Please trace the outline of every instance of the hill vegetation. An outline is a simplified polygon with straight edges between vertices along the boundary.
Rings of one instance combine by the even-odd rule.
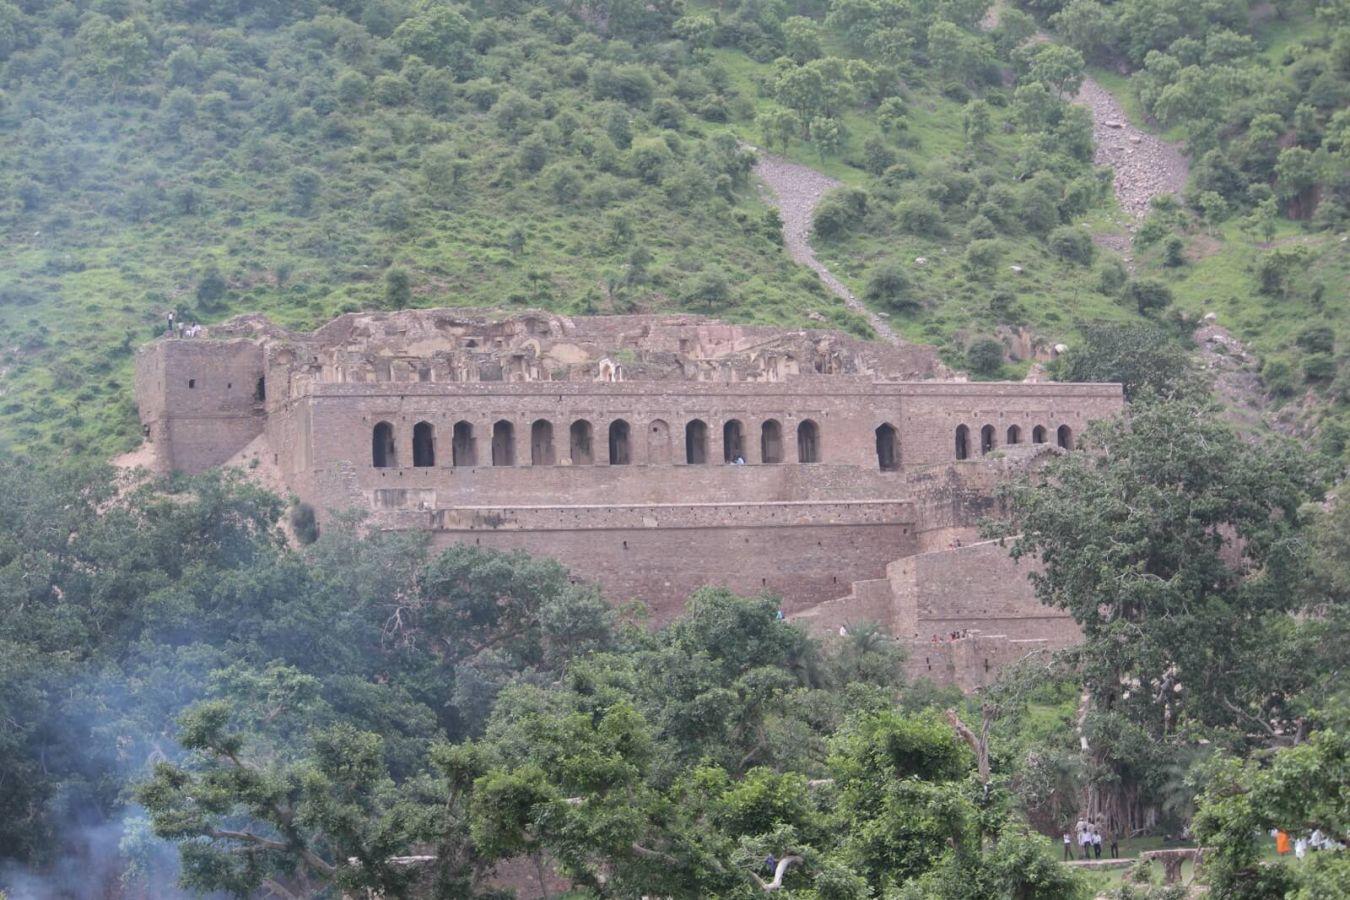
[[[1268,393],[1309,407],[1333,456],[1344,449],[1346,250],[1331,233],[1344,222],[1345,21],[1336,5],[1277,4],[1273,24],[1234,1],[1127,46],[1136,4],[1028,4],[1068,45],[1035,41],[1036,20],[1010,7],[988,28],[985,2],[616,3],[547,5],[386,0],[284,3],[121,0],[51,3],[0,2],[0,127],[4,128],[0,255],[1,439],[10,449],[97,457],[128,448],[137,433],[129,396],[130,354],[175,311],[180,321],[214,321],[242,311],[264,311],[288,326],[312,326],[343,310],[410,305],[538,306],[569,313],[688,309],[731,319],[799,326],[821,321],[866,335],[870,329],[783,255],[776,213],[764,205],[748,174],[752,158],[738,138],[819,166],[849,185],[820,210],[816,247],[835,272],[910,339],[937,343],[951,362],[989,378],[1024,372],[1027,342],[1075,341],[1083,324],[1217,312],[1265,357]],[[1088,112],[1067,104],[1089,61],[1138,67],[1122,90],[1189,144],[1199,163],[1186,208],[1162,205],[1136,235],[1131,272],[1093,240],[1120,230],[1107,171],[1092,168]],[[1206,51],[1204,31],[1211,19],[1227,27]],[[1018,352],[990,361],[991,338]],[[1100,33],[1081,24],[1111,13]]]

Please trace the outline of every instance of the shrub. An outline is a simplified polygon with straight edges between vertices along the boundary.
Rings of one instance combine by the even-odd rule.
[[[1184,254],[1184,243],[1178,235],[1170,235],[1163,241],[1163,265],[1174,268],[1183,266],[1186,262]]]
[[[1075,264],[1086,266],[1091,264],[1095,255],[1095,247],[1088,232],[1080,227],[1065,226],[1053,229],[1048,240],[1051,251],[1060,258]]]
[[[1334,334],[1331,328],[1324,326],[1310,326],[1303,329],[1296,338],[1295,342],[1298,347],[1310,353],[1331,353],[1334,348]]]
[[[1171,304],[1173,297],[1171,290],[1163,283],[1155,279],[1145,278],[1131,282],[1126,289],[1126,298],[1135,305],[1140,315],[1146,315],[1164,308]]]
[[[827,239],[840,236],[858,224],[866,213],[869,201],[868,193],[856,188],[839,188],[826,195],[817,207],[813,221],[813,227],[816,235]]]
[[[411,304],[411,277],[407,270],[400,267],[391,267],[386,270],[384,278],[384,304],[386,308],[395,310],[407,307]]]
[[[880,176],[889,168],[896,163],[897,157],[895,151],[881,138],[874,136],[866,140],[863,147],[865,169],[874,176]]]
[[[214,264],[210,264],[203,272],[198,282],[195,292],[196,301],[204,309],[211,309],[217,306],[225,296],[227,289],[227,284],[218,267]]]
[[[1304,378],[1310,382],[1328,382],[1336,375],[1336,363],[1329,353],[1314,353],[1305,357],[1302,366]]]
[[[1128,274],[1123,264],[1117,258],[1111,257],[1104,260],[1098,272],[1097,288],[1099,292],[1108,296],[1117,295],[1128,280]]]
[[[1274,397],[1289,397],[1295,392],[1295,383],[1291,367],[1286,361],[1279,359],[1267,359],[1262,367],[1261,377],[1266,389]]]
[[[914,198],[900,202],[895,211],[902,228],[911,234],[929,236],[939,236],[945,233],[945,228],[940,210],[937,204],[930,200],[919,198]]]
[[[397,187],[381,189],[373,195],[370,202],[373,221],[382,227],[394,230],[406,229],[411,223],[411,201],[406,191]]]
[[[518,160],[521,170],[528,174],[538,173],[547,163],[549,155],[549,148],[545,141],[538,134],[532,134],[521,143],[518,152]]]
[[[703,305],[710,309],[727,303],[732,298],[728,277],[720,269],[710,269],[698,274],[690,283],[685,293],[686,301]]]
[[[1000,341],[990,338],[985,338],[972,343],[967,350],[967,363],[971,371],[978,375],[989,377],[998,374],[1002,368],[1004,360],[1004,347]]]
[[[873,303],[897,310],[907,310],[917,308],[919,300],[914,295],[909,277],[898,263],[888,262],[871,271],[868,277],[864,292],[865,299]]]
[[[998,265],[1001,255],[1001,247],[998,241],[988,239],[974,240],[968,247],[965,256],[966,265],[972,273],[979,277],[991,277]]]

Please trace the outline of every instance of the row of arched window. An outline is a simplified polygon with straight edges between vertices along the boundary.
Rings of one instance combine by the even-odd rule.
[[[395,468],[402,465],[394,426],[385,420],[375,424],[372,434],[372,466],[379,468]],[[530,425],[530,465],[545,466],[558,464],[553,423],[541,418]],[[450,463],[454,466],[479,466],[474,423],[461,420],[453,425],[450,448]],[[596,461],[593,425],[583,418],[571,423],[566,437],[572,465],[591,465]],[[515,424],[503,418],[492,425],[490,465],[497,466],[516,466]],[[618,418],[608,425],[608,460],[610,465],[629,465],[633,459],[634,431],[628,422]],[[709,463],[708,424],[696,418],[686,424],[684,432],[683,462],[692,466]],[[437,439],[434,425],[421,420],[412,427],[412,466],[429,467],[437,465]],[[647,431],[647,457],[649,464],[668,464],[672,462],[670,425],[663,419],[652,420]],[[733,419],[723,423],[722,462],[736,465],[746,461],[747,434],[742,421]],[[816,422],[806,418],[796,428],[796,462],[808,464],[821,461],[820,429]],[[783,428],[777,419],[763,421],[759,437],[760,461],[767,464],[784,463]],[[897,469],[899,457],[895,429],[888,424],[877,429],[877,450],[880,467],[885,470]]]
[[[957,460],[965,460],[972,457],[971,429],[963,424],[956,429],[955,438],[955,455]],[[980,455],[989,454],[997,445],[997,431],[993,425],[987,424],[980,429],[978,451]],[[1060,425],[1056,431],[1056,443],[1058,447],[1067,450],[1073,449],[1073,430],[1067,425]],[[1006,429],[1004,445],[1015,445],[1024,443],[1023,429],[1017,425],[1011,425]],[[1044,444],[1048,442],[1048,431],[1045,426],[1037,425],[1031,429],[1031,444]]]

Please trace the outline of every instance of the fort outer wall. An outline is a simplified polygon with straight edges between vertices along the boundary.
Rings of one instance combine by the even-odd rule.
[[[788,614],[804,613],[842,598],[893,598],[890,574],[917,554],[945,548],[954,536],[968,539],[979,516],[997,512],[992,490],[1008,460],[1026,452],[1038,429],[1046,453],[1062,432],[1070,445],[1091,420],[1110,417],[1123,406],[1118,385],[889,382],[856,376],[798,377],[785,382],[595,381],[531,382],[322,381],[289,378],[297,362],[274,363],[254,341],[160,341],[138,355],[137,397],[148,434],[163,467],[195,472],[224,461],[246,445],[277,468],[286,486],[326,517],[347,507],[369,510],[381,527],[429,530],[437,547],[460,542],[558,557],[580,579],[598,581],[612,600],[644,599],[659,623],[677,615],[690,591],[705,584],[779,593]],[[1010,586],[998,560],[972,558],[964,595],[957,597],[964,628],[981,619],[979,579],[988,591],[1023,591],[1025,578]],[[914,616],[887,620],[901,638],[944,620],[940,609],[921,617],[916,599]],[[689,464],[684,430],[695,421],[706,424],[705,463]],[[764,462],[760,436],[770,421],[779,424],[779,462]],[[723,426],[740,423],[742,465],[728,465]],[[590,425],[590,462],[576,458],[570,432],[577,421]],[[799,459],[795,428],[808,420],[814,428],[812,462]],[[429,434],[429,465],[413,465],[413,435],[420,422]],[[877,428],[894,427],[894,465],[882,470]],[[376,466],[372,436],[381,422],[388,428],[392,457]],[[965,685],[978,675],[946,650],[948,679]],[[627,425],[626,463],[611,458],[610,427]],[[552,450],[539,459],[534,424],[551,423]],[[920,587],[960,574],[930,566],[914,577]],[[1054,641],[1071,642],[1074,630],[1047,620]],[[1022,605],[1008,619],[1036,618],[1038,609]],[[957,430],[965,428],[965,459],[958,458]],[[1013,642],[1047,640],[1003,636],[1003,652]]]

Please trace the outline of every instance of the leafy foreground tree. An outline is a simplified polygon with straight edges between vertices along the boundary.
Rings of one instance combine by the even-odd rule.
[[[1070,612],[1083,630],[1084,641],[1074,655],[1086,691],[1077,724],[1088,753],[1089,787],[1086,810],[1118,834],[1152,824],[1163,800],[1167,769],[1191,748],[1225,746],[1239,753],[1294,741],[1306,728],[1343,662],[1344,602],[1312,568],[1303,502],[1314,494],[1317,481],[1304,458],[1287,445],[1244,443],[1206,401],[1189,397],[1165,401],[1146,395],[1132,406],[1129,417],[1103,424],[1083,444],[1090,452],[1065,455],[1008,493],[1017,519],[1003,531],[1021,530],[1011,547],[1014,557],[1037,556],[1045,566],[1032,577],[1041,601]]]
[[[140,794],[160,832],[180,839],[191,885],[244,892],[262,884],[283,895],[312,892],[318,884],[376,888],[392,895],[410,889],[442,896],[477,896],[493,863],[516,855],[551,856],[576,885],[599,896],[754,896],[772,888],[815,897],[868,897],[890,889],[912,898],[1066,898],[1082,896],[1074,875],[1054,862],[1043,839],[1031,836],[999,798],[990,798],[973,777],[971,752],[935,712],[907,718],[880,702],[849,717],[830,741],[824,779],[754,767],[740,777],[708,762],[688,767],[668,781],[654,777],[664,742],[629,692],[636,667],[624,657],[607,656],[577,665],[560,686],[521,685],[503,697],[483,742],[439,747],[433,753],[441,778],[393,790],[377,760],[379,738],[346,730],[316,732],[308,749],[286,767],[265,763],[259,736],[226,731],[223,707],[205,704],[184,718],[184,743],[204,753],[187,767],[162,764]],[[419,858],[397,857],[420,837]],[[725,596],[714,602],[745,603]]]
[[[78,890],[119,878],[155,897],[172,893],[157,877],[169,869],[140,824],[122,821],[138,799],[155,833],[178,845],[182,881],[193,891],[323,897],[371,889],[389,896],[490,896],[494,867],[507,859],[557,865],[582,890],[595,895],[748,896],[770,888],[846,898],[909,888],[927,896],[998,896],[1030,871],[1021,896],[1072,897],[1077,889],[1026,832],[1006,793],[987,777],[951,724],[926,707],[948,696],[901,686],[898,645],[871,627],[823,644],[778,618],[778,601],[706,589],[692,598],[683,617],[657,632],[635,625],[554,562],[460,546],[432,555],[422,539],[365,530],[357,520],[329,521],[310,545],[291,547],[277,526],[286,509],[281,500],[226,474],[126,485],[102,471],[49,470],[18,460],[0,464],[0,633],[3,712],[19,725],[0,740],[4,851],[28,878],[74,871]],[[116,836],[131,835],[148,856],[133,871],[113,853],[99,872],[80,868],[89,823]]]
[[[1206,871],[1214,893],[1221,897],[1262,898],[1290,897],[1299,900],[1350,896],[1350,856],[1345,852],[1313,852],[1305,865],[1290,865],[1288,859],[1262,865],[1260,849],[1272,829],[1282,829],[1295,836],[1306,836],[1318,830],[1327,838],[1344,845],[1350,842],[1350,731],[1350,699],[1343,694],[1334,700],[1322,729],[1312,732],[1304,743],[1278,750],[1266,759],[1219,758],[1204,773],[1204,788],[1195,822],[1197,835],[1214,850],[1206,859]]]

